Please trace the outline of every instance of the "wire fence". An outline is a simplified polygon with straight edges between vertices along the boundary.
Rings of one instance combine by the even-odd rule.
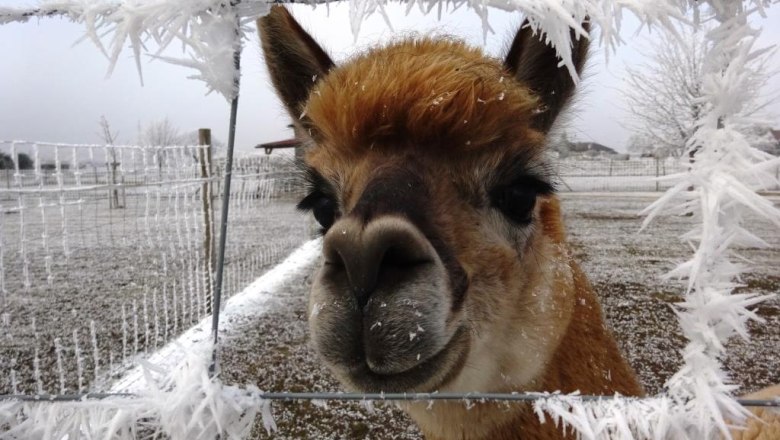
[[[600,159],[588,160],[584,158],[568,158],[559,161],[557,173],[560,179],[558,187],[562,191],[572,191],[576,192],[587,191],[662,191],[668,188],[672,183],[659,178],[685,171],[685,165],[678,160],[672,158],[664,159],[645,158],[630,160],[622,160]]]
[[[12,168],[0,169],[0,245],[0,394],[62,394],[100,391],[140,359],[159,348],[212,312],[215,265],[215,236],[225,164],[224,158],[211,158],[211,146],[146,147],[142,146],[78,145],[23,142],[0,142],[0,151],[15,159]],[[241,290],[307,238],[307,223],[293,211],[297,179],[290,160],[258,156],[236,158],[233,169],[234,184],[229,195],[231,225],[224,266],[225,298]],[[285,210],[266,209],[270,203]]]
[[[256,392],[248,390],[244,392],[256,395],[259,400],[296,401],[354,401],[421,402],[444,401],[512,402],[531,402],[539,400],[563,398],[585,402],[604,401],[620,399],[631,401],[640,401],[644,398],[613,395],[590,395],[530,392],[526,393],[484,393],[480,392],[444,393],[344,393],[322,392]],[[41,402],[62,402],[106,399],[116,397],[131,398],[139,396],[133,393],[83,393],[79,394],[32,395],[23,394],[2,396],[6,398],[20,401]],[[746,407],[762,407],[769,408],[780,407],[780,400],[754,399],[737,399],[738,403]]]

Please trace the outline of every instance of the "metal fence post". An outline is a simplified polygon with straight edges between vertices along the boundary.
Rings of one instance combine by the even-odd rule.
[[[240,82],[240,59],[242,44],[241,45],[240,19],[236,13],[235,34],[235,43],[233,56],[234,70],[234,95],[231,102],[231,107],[227,151],[224,174],[224,186],[222,200],[222,207],[220,227],[220,233],[214,291],[214,297],[212,319],[212,332],[214,347],[212,354],[212,361],[209,367],[209,373],[212,378],[217,374],[217,350],[219,322],[226,242],[230,191],[236,124]],[[231,2],[231,7],[235,7],[240,1]]]

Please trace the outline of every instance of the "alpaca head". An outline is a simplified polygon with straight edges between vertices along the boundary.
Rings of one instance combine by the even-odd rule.
[[[313,345],[326,364],[348,388],[364,391],[498,390],[502,381],[521,387],[538,376],[566,326],[571,310],[566,262],[561,221],[544,152],[548,132],[575,89],[567,69],[558,66],[556,52],[523,24],[503,61],[487,57],[479,50],[453,39],[411,38],[368,51],[338,66],[285,10],[278,6],[258,22],[262,43],[272,80],[306,145],[305,165],[310,187],[299,207],[311,211],[324,230],[323,262],[310,293],[309,318]],[[573,60],[578,71],[583,65],[588,45],[583,38],[574,39]]]

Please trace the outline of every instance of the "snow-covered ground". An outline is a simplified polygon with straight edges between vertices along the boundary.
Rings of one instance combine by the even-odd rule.
[[[201,223],[199,199],[189,199],[173,204],[174,194],[164,194],[157,208],[147,206],[143,195],[129,194],[124,209],[109,209],[106,199],[91,201],[87,196],[83,205],[66,205],[64,213],[68,228],[69,256],[63,254],[62,218],[58,207],[48,208],[45,216],[36,209],[26,210],[24,220],[17,212],[5,212],[0,219],[0,249],[4,258],[6,295],[2,296],[0,317],[0,394],[44,392],[53,394],[103,390],[140,356],[153,352],[207,316],[202,284],[188,275],[191,256],[201,253],[202,235],[197,234],[194,225]],[[225,298],[240,291],[306,240],[304,217],[295,211],[292,199],[277,199],[270,205],[261,200],[236,198],[232,203],[225,271]],[[23,286],[23,269],[18,242],[20,236],[26,237],[25,258],[29,260],[31,287],[26,291]],[[44,264],[48,260],[53,284],[47,285]],[[48,245],[43,247],[41,237],[46,230]],[[234,187],[240,192],[242,181],[237,181]],[[24,236],[20,233],[22,219],[24,223]],[[95,372],[95,357],[98,361],[97,376]]]
[[[235,327],[241,327],[246,323],[253,322],[266,313],[273,313],[276,308],[267,304],[278,292],[289,288],[291,282],[297,281],[305,273],[310,271],[312,266],[318,260],[321,247],[321,239],[314,239],[303,244],[280,263],[254,281],[240,292],[227,299],[219,315],[219,334],[223,337],[230,337],[235,334]],[[146,360],[145,365],[138,365],[123,374],[111,387],[110,393],[142,393],[147,387],[147,364],[163,371],[170,371],[182,364],[194,353],[208,353],[213,343],[213,324],[212,315],[208,315],[171,342],[153,353]]]
[[[689,254],[690,250],[677,237],[691,228],[692,220],[688,217],[669,216],[661,219],[652,227],[640,233],[638,212],[650,203],[657,194],[565,193],[562,197],[570,239],[580,262],[600,295],[608,324],[616,334],[620,345],[639,374],[648,394],[660,393],[665,380],[676,371],[681,362],[679,353],[685,343],[669,304],[681,300],[682,288],[674,281],[661,281],[660,276]],[[298,279],[292,280],[265,303],[269,310],[255,319],[234,323],[232,334],[225,337],[220,347],[223,383],[236,385],[257,384],[263,391],[338,391],[339,386],[313,354],[308,345],[305,306],[306,296],[316,262]],[[273,408],[279,431],[272,436],[276,439],[341,439],[345,438],[420,439],[420,434],[409,419],[392,405],[376,405],[373,411],[359,403],[275,402]],[[738,340],[731,341],[725,366],[743,393],[780,381],[780,300],[776,298],[759,306],[756,313],[767,321],[762,325],[751,325],[752,339],[749,343]],[[780,292],[780,235],[772,225],[753,217],[756,232],[774,245],[770,250],[742,249],[743,254],[754,262],[756,268],[743,278],[746,289],[762,293]],[[253,432],[253,438],[268,438],[259,420]]]

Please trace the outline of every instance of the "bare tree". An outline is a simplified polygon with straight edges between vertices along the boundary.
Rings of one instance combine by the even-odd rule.
[[[101,115],[99,122],[100,129],[99,136],[101,136],[105,144],[109,146],[108,151],[111,158],[107,158],[107,166],[111,179],[111,184],[112,188],[109,191],[109,208],[120,208],[124,207],[124,204],[120,204],[119,197],[119,192],[117,186],[118,182],[117,175],[117,169],[120,164],[117,160],[115,148],[112,148],[118,136],[118,132],[112,132],[108,121],[105,115]],[[124,198],[124,190],[123,192],[123,200]]]
[[[195,130],[180,135],[177,144],[180,145],[185,146],[185,150],[188,155],[192,157],[195,162],[199,161],[198,152],[197,148],[191,148],[200,144],[199,131]],[[211,137],[211,143],[212,151],[217,152],[225,148],[225,144],[217,138]]]
[[[651,153],[657,157],[673,156],[680,157],[685,151],[689,140],[695,132],[704,110],[703,105],[704,86],[702,77],[707,49],[705,41],[706,29],[695,30],[688,26],[679,26],[677,36],[665,33],[651,44],[647,55],[648,61],[635,67],[627,67],[622,93],[631,117],[628,125],[634,132],[629,149],[642,153]],[[771,74],[767,65],[774,51],[765,51],[751,61],[751,82],[754,86],[750,91],[749,104],[740,110],[741,117],[752,116],[766,107],[773,98],[763,91]]]
[[[164,118],[153,121],[142,127],[139,134],[139,142],[145,146],[168,146],[175,145],[179,142],[180,134],[179,129],[173,125],[173,123],[166,117]]]
[[[160,178],[162,175],[162,170],[166,160],[166,151],[163,147],[175,145],[179,145],[181,141],[179,129],[174,126],[167,117],[150,122],[145,126],[139,125],[138,141],[140,145],[150,147],[157,147],[154,154],[154,159],[157,165]]]
[[[111,132],[110,125],[105,116],[106,115],[101,115],[99,122],[100,127],[100,131],[98,134],[103,140],[106,145],[114,145],[116,140],[118,137],[119,132]]]

